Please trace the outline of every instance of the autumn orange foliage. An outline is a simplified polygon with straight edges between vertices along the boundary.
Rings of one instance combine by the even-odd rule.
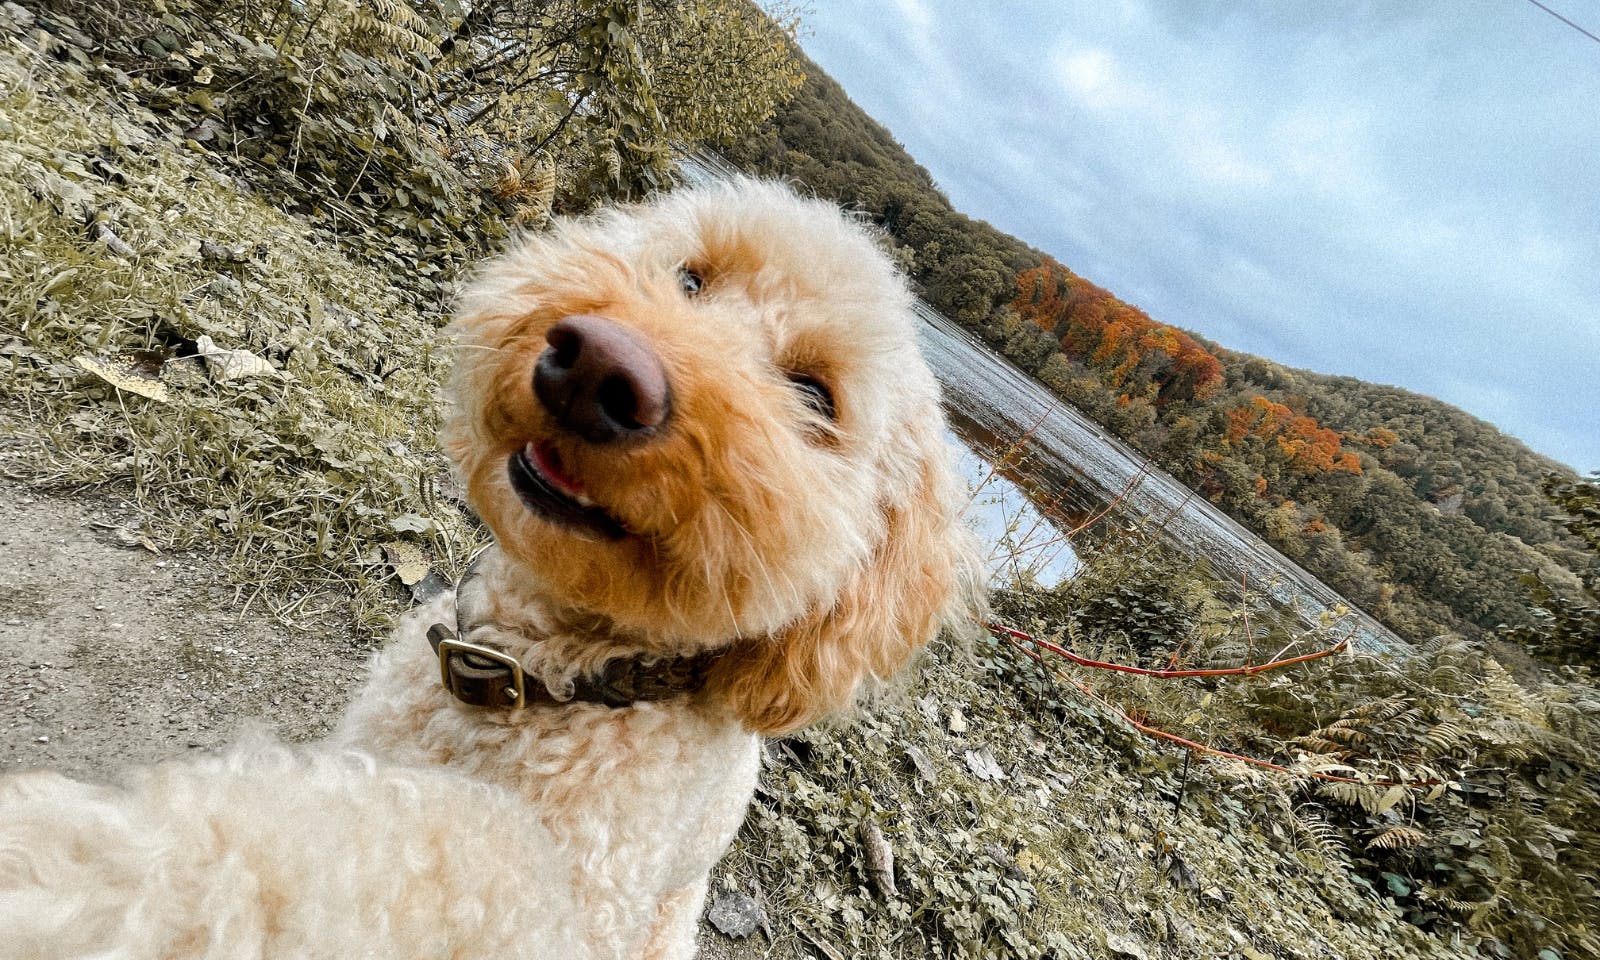
[[[1342,450],[1341,434],[1323,426],[1311,417],[1297,414],[1288,407],[1256,395],[1248,404],[1228,410],[1225,438],[1230,446],[1236,446],[1248,436],[1273,441],[1294,470],[1307,475],[1317,475],[1339,472],[1359,474],[1363,471],[1359,456]]]
[[[1386,428],[1377,427],[1368,431],[1359,441],[1379,450],[1387,449],[1400,439],[1397,433]]]
[[[1010,306],[1021,318],[1060,338],[1063,352],[1095,369],[1109,386],[1137,394],[1147,383],[1156,385],[1155,402],[1162,406],[1175,401],[1202,401],[1214,393],[1222,384],[1222,362],[1186,332],[1156,322],[1139,309],[1125,303],[1046,256],[1039,266],[1017,273],[1017,295]]]

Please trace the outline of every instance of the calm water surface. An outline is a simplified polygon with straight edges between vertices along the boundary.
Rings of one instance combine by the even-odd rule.
[[[975,484],[983,479],[998,458],[1007,461],[1006,476],[991,478],[967,509],[969,518],[994,546],[991,565],[1002,580],[1024,574],[1048,585],[1070,575],[1078,563],[1069,551],[1052,549],[1060,540],[1060,529],[1039,518],[1038,503],[1078,523],[1121,498],[1116,513],[1122,520],[1154,525],[1162,539],[1188,556],[1205,559],[1221,583],[1266,590],[1277,604],[1315,625],[1325,611],[1350,610],[1337,627],[1368,649],[1401,650],[1407,643],[1255,535],[1094,423],[946,318],[922,306],[921,348],[944,388],[946,409],[954,429],[972,455],[962,468]],[[1004,559],[1020,546],[1021,552],[1013,563]],[[1031,533],[1025,542],[1017,541],[1020,533]]]

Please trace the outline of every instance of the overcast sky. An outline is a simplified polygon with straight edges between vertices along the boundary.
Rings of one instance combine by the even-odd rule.
[[[927,167],[958,209],[1015,234],[1158,319],[1286,364],[1406,387],[1459,405],[1554,458],[1587,472],[1600,463],[1600,45],[1524,0],[1040,0],[1030,3],[975,0],[812,0],[804,49]],[[1599,35],[1600,2],[1542,0]]]

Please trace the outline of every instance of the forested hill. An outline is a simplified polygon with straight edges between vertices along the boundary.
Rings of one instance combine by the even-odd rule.
[[[1559,592],[1579,590],[1580,575],[1593,572],[1593,554],[1551,518],[1555,513],[1539,486],[1552,473],[1571,479],[1571,471],[1453,406],[1397,388],[1294,369],[1219,346],[1181,328],[1204,318],[1153,318],[1014,237],[955,211],[924,168],[815,64],[807,61],[804,87],[760,132],[729,152],[731,160],[749,171],[795,177],[823,195],[860,210],[886,229],[896,253],[927,301],[974,330],[1050,388],[1133,444],[1401,634],[1417,639],[1452,630],[1477,637],[1500,624],[1524,624],[1530,616],[1519,571],[1535,570]]]

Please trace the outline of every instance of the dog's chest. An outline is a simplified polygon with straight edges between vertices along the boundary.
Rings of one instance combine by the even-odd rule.
[[[356,700],[341,729],[340,739],[401,763],[444,767],[516,795],[583,862],[604,863],[614,882],[670,886],[708,870],[733,838],[754,789],[759,762],[759,741],[731,718],[680,701],[616,709],[590,704],[530,708],[519,713],[489,713],[453,702],[438,684],[437,666],[424,642],[402,634],[377,660],[369,683]]]
[[[711,721],[681,707],[646,706],[614,711],[593,707],[569,708],[560,722],[522,724],[501,746],[500,761],[485,760],[492,753],[475,750],[454,760],[481,780],[495,777],[529,802],[530,808],[579,868],[574,883],[582,899],[615,916],[594,919],[623,928],[647,922],[657,900],[701,883],[735,836],[755,787],[759,758],[758,740],[732,723]],[[623,916],[637,907],[641,916]]]

